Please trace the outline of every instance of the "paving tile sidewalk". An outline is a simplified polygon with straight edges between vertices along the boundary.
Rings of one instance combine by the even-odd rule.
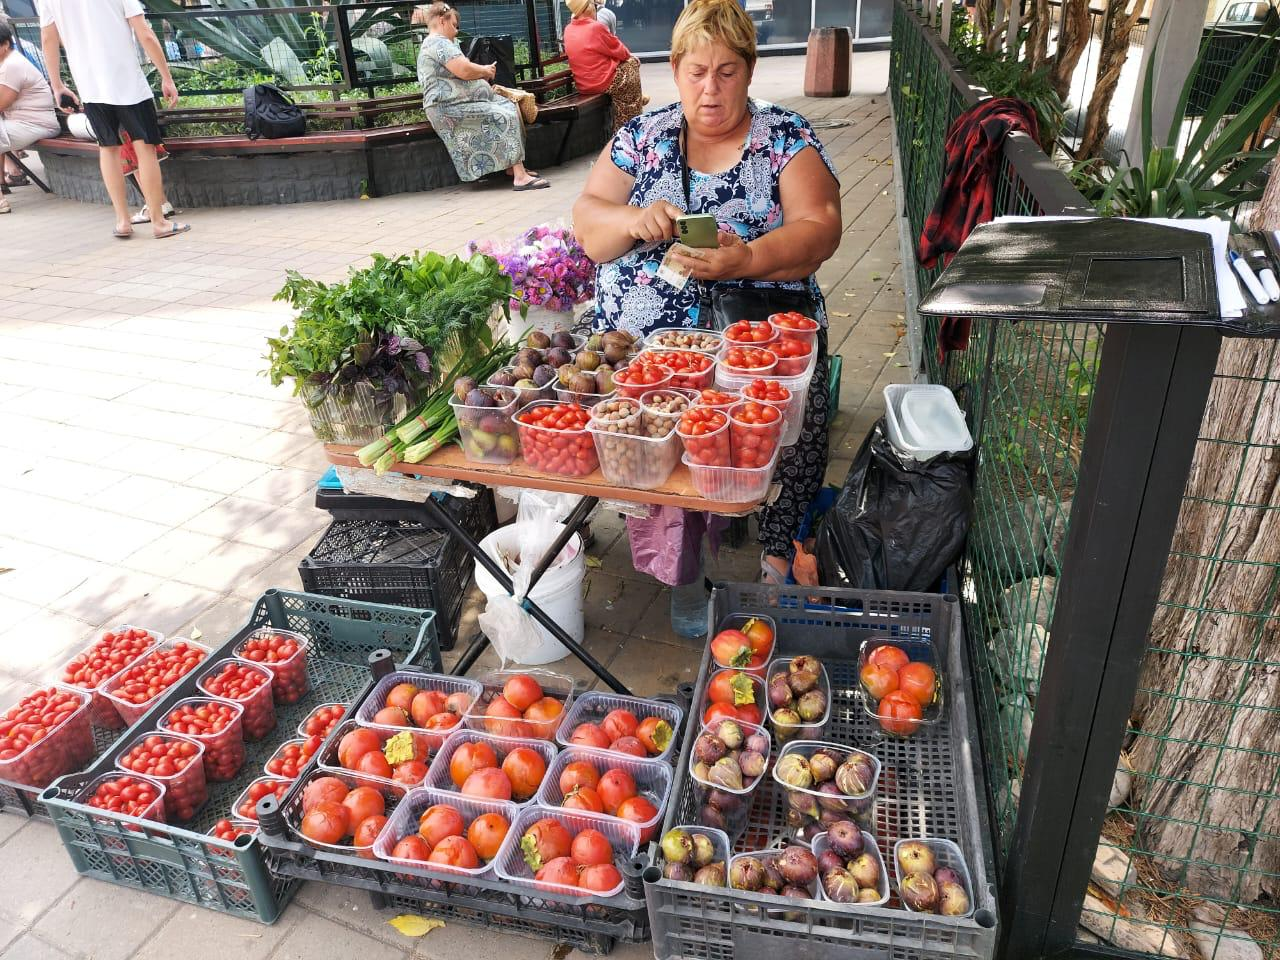
[[[113,241],[108,210],[19,190],[11,197],[15,212],[4,218],[7,282],[0,291],[0,698],[19,681],[40,678],[100,628],[127,621],[219,642],[244,621],[252,601],[270,586],[298,587],[296,567],[329,520],[313,503],[315,480],[327,465],[299,404],[261,375],[265,339],[289,319],[284,305],[272,301],[286,269],[333,280],[377,253],[459,249],[471,238],[511,235],[534,223],[565,218],[590,165],[585,158],[546,172],[553,188],[533,194],[470,186],[368,201],[188,211],[194,232],[156,247],[149,238]],[[550,958],[551,945],[453,924],[416,942],[397,935],[359,892],[309,884],[277,925],[266,928],[76,876],[50,827],[0,812],[0,958],[309,957]],[[844,356],[841,408],[832,432],[831,483],[842,481],[859,441],[879,413],[882,386],[905,379],[905,347],[900,345],[902,297],[893,206],[889,111],[883,94],[818,101],[799,97],[804,60],[792,57],[762,60],[752,93],[833,124],[818,131],[840,171],[845,234],[840,250],[819,272],[831,314],[830,350]],[[631,568],[624,526],[615,515],[594,520],[600,566],[589,572],[586,600],[589,649],[632,689],[650,695],[693,677],[700,649],[669,631],[666,590]],[[868,93],[883,89],[888,54],[860,54],[854,57],[857,81]],[[720,576],[752,579],[758,554],[750,545],[721,557]],[[674,94],[664,65],[647,65],[644,84],[658,104]],[[614,951],[622,959],[652,955],[644,944]],[[475,600],[464,615],[463,635],[473,627]]]

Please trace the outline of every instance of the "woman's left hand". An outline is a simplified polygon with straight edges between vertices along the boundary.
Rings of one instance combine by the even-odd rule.
[[[687,248],[683,250],[673,250],[671,255],[673,262],[695,279],[711,281],[742,279],[752,275],[752,249],[735,233],[723,230],[718,234],[719,248]]]

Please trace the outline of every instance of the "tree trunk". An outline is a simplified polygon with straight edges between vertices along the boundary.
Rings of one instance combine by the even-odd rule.
[[[977,0],[974,12],[974,25],[979,35],[985,38],[990,29],[994,14],[995,0]]]
[[[1062,99],[1066,101],[1073,73],[1090,40],[1090,25],[1089,0],[1064,0],[1062,11],[1062,23],[1058,46],[1050,77],[1052,85]]]
[[[1048,0],[1033,0],[1028,16],[1027,59],[1029,72],[1035,72],[1045,65],[1047,58],[1048,39],[1052,21]]]
[[[1087,111],[1082,140],[1077,153],[1077,160],[1084,160],[1098,156],[1110,130],[1107,114],[1129,52],[1129,38],[1143,8],[1143,0],[1128,0],[1128,11],[1125,0],[1110,0],[1105,15],[1097,73],[1097,79]]]
[[[1008,21],[1008,11],[1010,3],[1016,0],[994,0],[989,26],[984,37],[984,49],[989,53],[995,53],[1000,49]]]
[[[1275,753],[1280,737],[1280,593],[1280,435],[1280,342],[1265,340],[1226,339],[1200,432],[1220,443],[1200,442],[1196,451],[1151,633],[1136,710],[1142,732],[1132,753],[1138,785],[1138,843],[1170,882],[1185,885],[1190,896],[1217,897],[1243,904],[1280,893],[1280,820]],[[1280,173],[1273,173],[1252,225],[1256,228],[1280,228]]]

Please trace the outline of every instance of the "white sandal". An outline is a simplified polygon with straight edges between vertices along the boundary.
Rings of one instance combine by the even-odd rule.
[[[131,218],[131,223],[137,225],[149,223],[151,219],[148,206],[144,204],[140,211]],[[170,218],[177,212],[171,203],[166,201],[163,206],[163,212],[166,219]]]

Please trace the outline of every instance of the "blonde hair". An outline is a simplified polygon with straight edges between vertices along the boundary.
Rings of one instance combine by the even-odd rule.
[[[686,54],[705,45],[721,43],[734,53],[742,57],[750,68],[757,60],[755,24],[737,0],[693,0],[679,15],[672,32],[670,59],[674,65]]]
[[[427,25],[437,20],[441,20],[451,16],[456,20],[458,19],[458,14],[455,8],[442,0],[437,0],[426,7],[425,18]]]

